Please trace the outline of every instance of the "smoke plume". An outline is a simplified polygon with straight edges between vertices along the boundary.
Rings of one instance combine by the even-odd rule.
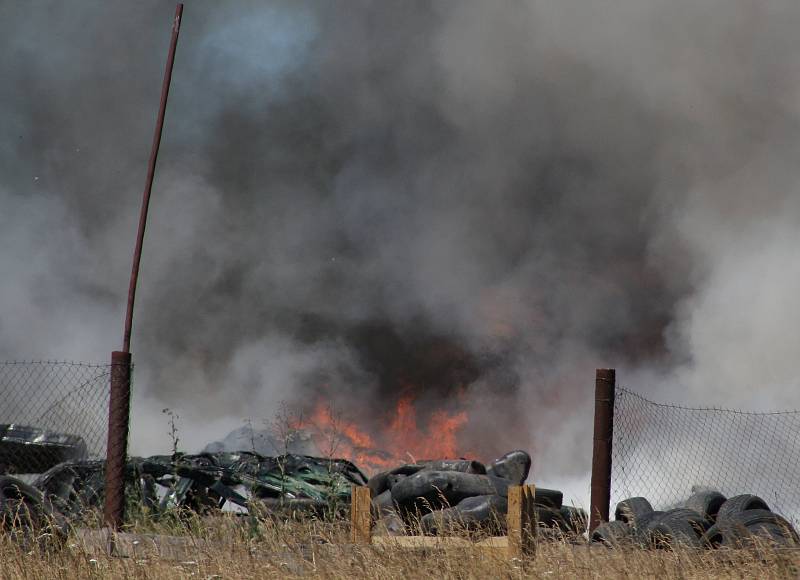
[[[183,442],[197,449],[249,417],[269,419],[279,401],[304,402],[323,392],[342,410],[373,420],[410,383],[429,409],[460,396],[470,413],[464,444],[485,459],[514,447],[533,449],[536,478],[546,481],[580,478],[588,470],[593,369],[616,366],[622,382],[657,398],[759,408],[797,406],[796,334],[800,324],[800,201],[795,178],[800,152],[800,49],[795,41],[800,6],[787,0],[619,0],[611,3],[442,1],[317,3],[284,0],[230,4],[196,0],[186,5],[145,247],[133,341],[135,372],[133,452],[165,451],[170,445],[161,407],[180,413]],[[0,358],[104,359],[119,346],[132,245],[174,4],[162,0],[129,3],[4,2],[0,10]]]

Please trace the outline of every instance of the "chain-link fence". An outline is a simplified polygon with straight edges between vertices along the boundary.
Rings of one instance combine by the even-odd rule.
[[[0,473],[39,473],[62,461],[84,458],[99,458],[105,455],[107,433],[109,384],[111,365],[103,365],[69,362],[0,362]]]
[[[627,389],[617,387],[614,405],[611,492],[611,510],[620,499],[635,496],[644,496],[658,509],[668,508],[681,502],[695,491],[706,489],[718,490],[727,496],[749,493],[763,497],[772,509],[800,522],[800,411],[776,412],[751,412],[714,408],[693,408],[653,402]]]

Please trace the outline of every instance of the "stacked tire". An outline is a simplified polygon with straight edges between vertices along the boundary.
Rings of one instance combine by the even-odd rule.
[[[38,489],[16,478],[9,476],[0,476],[0,530],[10,535],[12,539],[27,549],[37,547],[53,547],[61,545],[68,532],[68,525],[65,518],[44,496]]]
[[[683,506],[665,511],[654,510],[649,501],[642,497],[629,498],[617,503],[614,521],[603,523],[592,532],[592,541],[614,547],[635,546],[650,548],[739,548],[761,543],[784,546],[794,546],[800,544],[800,538],[792,525],[782,516],[772,511],[763,499],[755,495],[745,494],[728,498],[716,491],[701,491],[693,495],[684,502]]]
[[[418,529],[427,534],[449,534],[460,531],[477,531],[493,534],[505,534],[508,486],[521,485],[528,478],[531,462],[530,454],[517,449],[486,465],[473,460],[438,460],[406,465],[373,476],[368,483],[373,495],[373,510],[377,520],[376,531],[395,536],[414,532]],[[562,534],[579,534],[585,530],[586,514],[581,510],[563,505],[563,494],[559,491],[536,487],[534,499],[539,523],[543,527]]]

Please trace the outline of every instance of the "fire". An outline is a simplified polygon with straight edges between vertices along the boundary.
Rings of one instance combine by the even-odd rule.
[[[370,473],[419,459],[437,458],[455,458],[468,455],[459,448],[458,439],[459,432],[468,421],[467,411],[449,412],[440,409],[432,413],[425,426],[419,426],[413,395],[402,395],[395,407],[384,419],[385,428],[371,435],[357,424],[346,420],[334,413],[330,405],[323,399],[318,400],[310,416],[293,422],[292,428],[305,430],[311,433],[321,452],[353,461],[358,466]]]

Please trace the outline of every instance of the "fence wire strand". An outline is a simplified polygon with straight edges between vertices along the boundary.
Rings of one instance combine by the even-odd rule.
[[[615,395],[612,461],[611,511],[621,499],[636,496],[646,497],[657,510],[677,506],[696,491],[711,489],[719,491],[728,497],[749,492],[762,497],[772,509],[796,521],[800,518],[800,411],[770,412],[751,412],[714,408],[694,408],[653,402],[627,389],[618,387]]]
[[[104,457],[106,448],[108,412],[109,382],[111,365],[92,364],[72,362],[36,361],[32,362],[0,362],[0,473],[39,473],[61,461],[76,459]]]

